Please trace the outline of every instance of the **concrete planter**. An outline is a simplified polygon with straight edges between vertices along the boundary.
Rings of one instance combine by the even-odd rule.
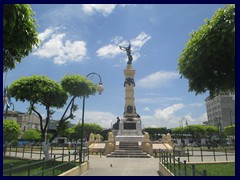
[[[88,170],[89,168],[89,162],[87,162],[89,161],[85,162],[82,164],[63,173],[57,176],[78,176],[82,174]]]

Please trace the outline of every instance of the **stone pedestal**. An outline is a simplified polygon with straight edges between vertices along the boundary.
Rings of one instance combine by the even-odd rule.
[[[119,129],[115,138],[116,141],[129,142],[137,142],[142,141],[144,137],[142,133],[141,122],[141,120],[135,118],[134,120],[130,121],[128,121],[124,118],[120,121],[119,125]]]

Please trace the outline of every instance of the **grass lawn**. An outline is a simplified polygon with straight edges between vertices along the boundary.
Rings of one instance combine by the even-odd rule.
[[[219,164],[197,164],[195,165],[196,169],[200,170],[201,168],[201,170],[206,169],[207,171],[207,176],[235,176],[235,163],[223,163]]]
[[[58,161],[49,161],[44,163],[46,164],[40,163],[36,163],[40,161],[38,160],[33,160],[31,161],[31,165],[27,167],[23,167],[18,169],[13,169],[21,166],[27,165],[29,164],[29,160],[24,159],[10,158],[4,158],[3,166],[3,170],[5,170],[9,169],[11,163],[12,165],[13,163],[12,172],[11,176],[26,176],[28,175],[28,171],[30,168],[30,175],[34,175],[35,174],[39,176],[40,176],[43,174],[39,172],[41,172],[43,168],[43,165],[46,172],[44,172],[44,176],[56,176],[74,167],[75,167],[74,163],[69,163],[63,166],[61,166],[59,165],[63,164],[62,162]],[[5,176],[9,176],[9,172],[4,172],[3,175]],[[55,169],[53,171],[53,167],[55,166],[59,166]],[[77,162],[76,165],[78,164]]]
[[[209,176],[235,176],[235,163],[216,163],[212,164],[195,164],[195,170],[197,171],[195,174],[195,176],[202,176],[203,174],[203,170],[206,170],[206,175]],[[180,166],[180,170],[179,172],[179,167],[177,164],[175,167],[175,176],[185,176],[185,169],[183,164],[181,164]],[[188,164],[186,170],[187,176],[193,176],[192,165],[193,164]],[[173,174],[174,172],[174,168],[172,163],[172,166],[168,168]]]

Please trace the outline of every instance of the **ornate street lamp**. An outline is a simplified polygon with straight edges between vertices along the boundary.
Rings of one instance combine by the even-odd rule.
[[[81,139],[80,154],[80,161],[82,164],[83,151],[82,153],[83,145],[83,136],[84,124],[84,120],[85,104],[85,96],[83,96],[83,100],[82,113],[82,118],[81,133]],[[100,95],[103,91],[103,88],[101,76],[98,74],[94,72],[90,73],[85,77],[89,77],[91,75],[97,75],[99,78],[100,79],[99,82],[97,89],[97,90]]]
[[[180,120],[182,121],[179,121],[181,127],[183,128],[183,120],[185,120],[186,127],[187,125],[188,127],[188,122],[186,118],[184,117]]]

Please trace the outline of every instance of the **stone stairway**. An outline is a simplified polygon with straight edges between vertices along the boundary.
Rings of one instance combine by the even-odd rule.
[[[150,158],[151,156],[145,152],[144,152],[139,148],[138,143],[139,142],[120,142],[119,147],[119,148],[120,149],[116,150],[110,154],[109,154],[105,157],[122,157],[127,158],[125,157],[134,158]]]

